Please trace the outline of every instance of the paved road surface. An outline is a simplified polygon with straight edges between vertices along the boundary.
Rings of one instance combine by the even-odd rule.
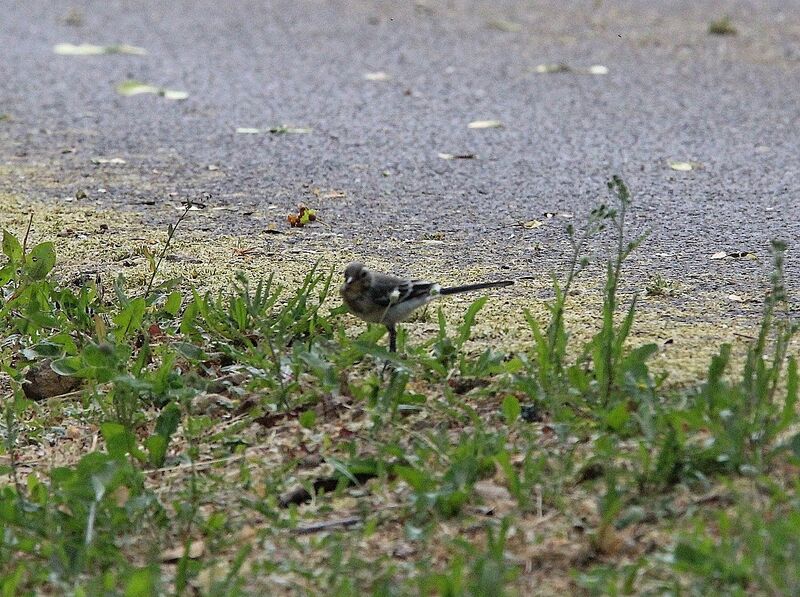
[[[800,2],[603,1],[557,2],[424,2],[197,0],[162,2],[13,0],[3,6],[0,32],[0,113],[10,117],[0,122],[0,190],[54,202],[87,188],[91,199],[139,210],[158,223],[177,199],[212,192],[214,205],[233,206],[211,231],[256,234],[272,219],[278,223],[300,200],[318,207],[325,225],[297,237],[309,248],[342,250],[356,256],[374,252],[401,271],[434,267],[495,269],[496,261],[515,272],[542,273],[564,258],[563,221],[543,220],[545,212],[583,213],[605,197],[605,180],[621,173],[636,195],[632,227],[653,233],[634,261],[639,272],[687,278],[709,291],[759,292],[766,278],[768,239],[777,236],[800,241]],[[55,56],[52,47],[60,42],[127,43],[146,48],[147,56]],[[120,97],[114,87],[128,78],[189,92],[184,102],[149,95]],[[268,127],[282,124],[313,128],[310,134],[236,134],[237,127]],[[708,22],[728,14],[739,35],[709,36]],[[754,251],[759,261],[708,260],[717,251]],[[572,73],[537,74],[538,64],[569,64]],[[499,119],[503,128],[469,129],[469,121]],[[670,169],[668,160],[694,162],[698,168],[687,173]],[[125,166],[95,166],[94,157],[121,157]],[[312,189],[345,191],[346,197],[318,198]],[[442,160],[438,153],[475,154],[477,159]],[[582,74],[579,69],[605,65],[607,75]],[[514,223],[540,219],[544,225],[527,231]],[[367,81],[365,73],[386,72],[389,81]],[[800,272],[796,249],[790,256],[790,273]]]

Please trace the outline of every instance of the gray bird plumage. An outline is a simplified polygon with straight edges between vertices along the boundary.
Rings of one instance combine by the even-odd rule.
[[[364,321],[385,324],[389,332],[390,340],[390,351],[396,351],[396,324],[407,319],[416,309],[430,302],[439,296],[507,286],[514,284],[514,280],[506,280],[443,288],[439,284],[419,279],[406,279],[369,270],[363,264],[355,262],[348,265],[344,273],[345,281],[339,291],[345,303],[351,312]]]

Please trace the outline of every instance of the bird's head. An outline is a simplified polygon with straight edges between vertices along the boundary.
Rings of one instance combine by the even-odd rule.
[[[372,279],[372,274],[362,263],[354,262],[348,265],[344,272],[344,282],[339,291],[344,295],[354,295],[359,294],[366,290],[370,286]]]

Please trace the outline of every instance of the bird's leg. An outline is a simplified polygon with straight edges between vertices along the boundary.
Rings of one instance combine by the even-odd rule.
[[[389,350],[392,354],[396,352],[396,329],[395,324],[386,324],[387,329],[389,334]],[[383,367],[381,371],[381,378],[383,379],[387,371],[394,372],[394,366],[390,360],[386,360]]]

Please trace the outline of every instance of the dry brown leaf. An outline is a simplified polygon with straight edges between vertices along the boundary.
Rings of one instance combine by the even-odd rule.
[[[184,552],[184,546],[182,544],[162,551],[160,555],[160,560],[163,562],[174,562],[182,559]],[[202,539],[198,539],[191,542],[189,546],[188,555],[189,559],[196,559],[201,557],[205,551],[205,544]]]
[[[594,538],[593,543],[598,552],[604,555],[613,556],[618,554],[624,545],[623,539],[619,532],[611,524],[603,524],[600,528]]]
[[[130,491],[127,486],[121,485],[114,491],[112,495],[115,503],[120,508],[124,507],[128,501],[130,495]]]

